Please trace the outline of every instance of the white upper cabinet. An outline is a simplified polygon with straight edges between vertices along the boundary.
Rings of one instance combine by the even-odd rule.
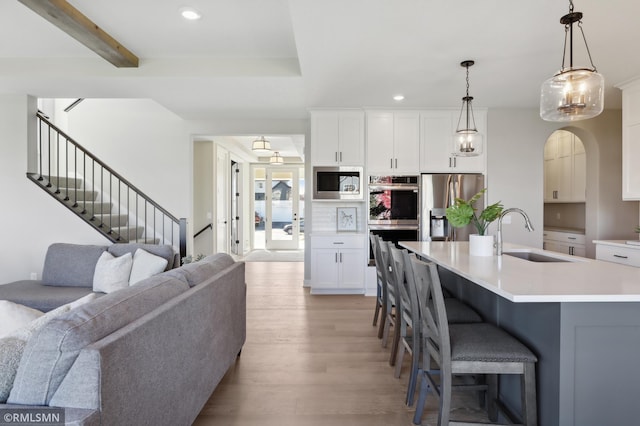
[[[488,144],[486,129],[487,114],[485,110],[474,110],[475,120],[478,131],[484,135],[484,147],[481,155],[472,157],[453,156],[453,134],[455,133],[460,110],[436,110],[420,112],[420,132],[421,136],[420,147],[420,171],[424,173],[486,173],[486,152]]]
[[[367,127],[367,168],[370,175],[393,173],[397,175],[419,173],[420,125],[419,112],[404,111],[367,111],[366,115]]]
[[[586,202],[586,155],[582,141],[571,132],[560,130],[553,133],[546,142],[544,150],[544,202]]]
[[[640,200],[640,168],[637,163],[640,156],[640,80],[636,80],[621,87],[623,99],[622,123],[623,127],[622,146],[622,196],[623,200]]]
[[[332,111],[311,111],[311,161],[313,165],[332,166],[336,165],[355,166],[364,166],[364,115],[363,111],[340,110]]]

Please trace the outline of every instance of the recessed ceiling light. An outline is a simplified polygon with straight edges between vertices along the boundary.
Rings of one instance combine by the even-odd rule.
[[[180,12],[183,18],[189,20],[197,20],[201,18],[201,14],[196,10],[190,7],[184,7],[180,9]]]
[[[401,101],[405,99],[404,95],[399,94],[397,95],[396,95],[392,98],[396,101]]]

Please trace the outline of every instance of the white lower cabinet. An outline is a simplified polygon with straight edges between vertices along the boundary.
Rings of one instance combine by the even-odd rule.
[[[543,248],[546,250],[572,255],[584,257],[586,256],[585,234],[581,234],[557,231],[544,231],[543,236]]]
[[[625,245],[623,241],[613,241],[609,242],[605,241],[594,241],[596,244],[596,259],[636,267],[640,267],[640,246],[632,245]]]
[[[367,252],[364,235],[360,234],[345,235],[337,234],[311,236],[311,294],[363,294],[365,287],[365,272]]]

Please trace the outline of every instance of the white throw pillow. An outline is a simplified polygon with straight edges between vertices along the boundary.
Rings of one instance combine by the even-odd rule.
[[[48,322],[52,319],[70,310],[69,304],[65,304],[48,312],[36,319],[30,322],[24,326],[14,331],[6,336],[4,337],[13,337],[27,341],[34,333],[44,326]]]
[[[132,256],[130,252],[116,258],[108,252],[103,252],[96,264],[93,281],[93,291],[100,292],[109,293],[129,286],[129,278],[132,266]]]
[[[167,265],[168,261],[164,258],[152,254],[142,249],[137,249],[133,257],[133,264],[129,281],[129,285],[132,285],[142,280],[162,272],[164,271]]]
[[[4,300],[0,300],[0,339],[14,331],[23,327],[32,321],[44,315],[41,311],[19,304]]]

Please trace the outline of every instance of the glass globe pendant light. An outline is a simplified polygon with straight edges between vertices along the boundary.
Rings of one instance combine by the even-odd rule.
[[[474,65],[474,60],[464,60],[460,65],[466,68],[466,96],[462,98],[462,106],[455,134],[453,136],[453,156],[477,156],[482,154],[483,144],[483,135],[477,131],[472,105],[473,97],[469,95],[469,67]],[[466,120],[462,120],[464,114]],[[464,127],[460,128],[462,122]]]
[[[591,57],[582,26],[582,12],[574,12],[573,0],[570,0],[569,13],[560,18],[560,23],[565,26],[565,40],[563,54],[562,67],[560,71],[544,82],[541,88],[540,109],[540,117],[546,121],[561,122],[576,121],[595,117],[603,111],[604,99],[604,77],[598,73]],[[573,60],[573,27],[576,22],[580,29],[591,67],[574,67]],[[567,56],[567,41],[569,46],[569,66],[565,68],[565,60]]]

